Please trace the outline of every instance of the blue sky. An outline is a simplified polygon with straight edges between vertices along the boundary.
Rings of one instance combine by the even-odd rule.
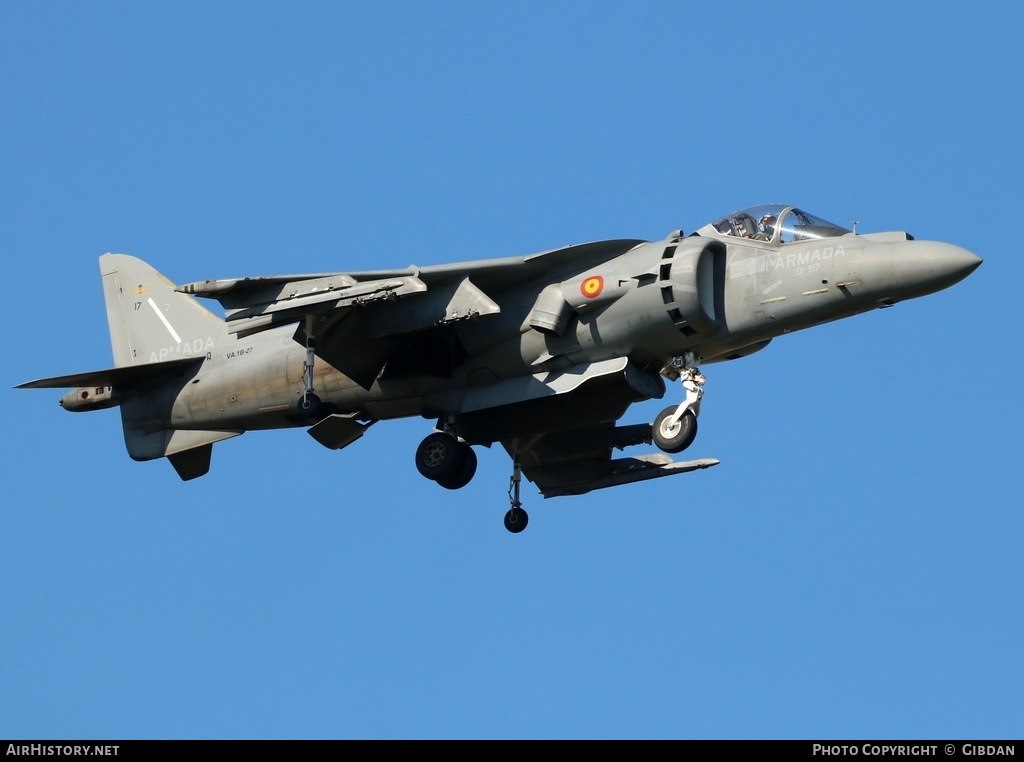
[[[589,3],[586,2],[6,3],[0,10],[0,244],[6,265],[5,444],[0,543],[0,738],[681,739],[1020,738],[1024,713],[1021,341],[1018,279],[1024,158],[1020,3]],[[789,202],[862,232],[897,230],[970,248],[986,261],[967,281],[938,294],[779,339],[761,354],[709,367],[698,438],[688,454],[722,460],[712,470],[549,501],[524,484],[530,528],[516,536],[502,528],[511,463],[502,448],[480,449],[477,478],[460,492],[441,491],[416,473],[412,453],[432,424],[419,418],[383,423],[341,453],[320,448],[302,429],[250,434],[216,445],[209,475],[183,484],[167,462],[133,463],[125,453],[117,411],[70,415],[56,405],[61,392],[11,389],[26,380],[111,365],[97,257],[108,250],[141,256],[174,280],[397,267],[523,254],[601,238],[661,238],[677,227],[689,232],[731,210],[763,202]],[[650,420],[666,403],[657,399],[627,411],[624,422]]]

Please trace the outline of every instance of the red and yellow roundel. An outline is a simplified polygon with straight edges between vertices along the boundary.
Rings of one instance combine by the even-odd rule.
[[[594,298],[600,295],[604,286],[604,279],[600,276],[592,276],[585,279],[582,283],[580,288],[583,296],[587,298]]]

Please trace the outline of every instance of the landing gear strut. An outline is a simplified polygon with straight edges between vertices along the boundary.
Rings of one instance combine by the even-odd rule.
[[[320,398],[313,392],[313,377],[315,354],[314,321],[314,315],[307,315],[305,321],[305,345],[306,355],[303,368],[305,384],[304,392],[298,404],[298,411],[303,415],[312,418],[319,418],[321,403]]]
[[[652,425],[652,437],[656,445],[665,452],[671,453],[681,452],[691,445],[697,435],[697,418],[700,412],[700,404],[704,393],[703,386],[706,382],[706,378],[697,367],[699,360],[694,354],[689,352],[681,357],[673,357],[662,371],[663,375],[672,379],[680,379],[685,391],[684,400],[677,406],[670,406],[659,413]]]
[[[420,474],[447,489],[455,490],[466,486],[475,474],[478,463],[476,453],[470,445],[456,437],[450,430],[450,425],[441,421],[436,430],[427,436],[418,447],[415,456],[415,464]],[[527,527],[528,513],[523,509],[520,497],[522,474],[519,456],[517,452],[513,457],[513,470],[508,493],[511,506],[503,519],[507,530],[513,533],[519,533]]]
[[[509,496],[511,507],[504,517],[504,525],[509,532],[516,533],[522,532],[528,524],[528,514],[523,508],[520,500],[521,470],[519,455],[517,452],[513,457],[513,473],[510,479]]]

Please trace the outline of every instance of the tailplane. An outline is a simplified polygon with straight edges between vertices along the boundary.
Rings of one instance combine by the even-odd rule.
[[[195,298],[176,291],[175,285],[145,262],[131,255],[106,253],[99,258],[114,364],[113,368],[41,379],[21,384],[17,388],[75,388],[61,399],[61,405],[74,413],[120,406],[126,448],[131,458],[144,461],[167,456],[182,479],[193,479],[208,472],[213,443],[242,434],[237,430],[178,429],[171,427],[171,410],[181,390],[217,348],[235,341],[222,320],[197,302]]]
[[[128,255],[107,253],[99,258],[114,364],[111,368],[40,379],[20,384],[14,388],[113,388],[122,392],[154,385],[168,375],[180,375],[186,368],[197,366],[210,357],[214,348],[234,341],[223,320],[198,303],[195,298],[176,291],[174,284],[142,260]],[[65,404],[66,409],[79,411],[113,406],[109,404],[91,405],[87,394],[75,404]]]

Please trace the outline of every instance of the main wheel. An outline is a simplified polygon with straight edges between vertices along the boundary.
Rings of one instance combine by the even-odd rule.
[[[447,489],[455,490],[466,486],[472,479],[477,469],[478,460],[475,452],[468,444],[460,443],[460,447],[463,449],[462,456],[463,460],[461,470],[454,473],[451,476],[437,479],[438,484]]]
[[[504,518],[504,523],[505,527],[509,532],[516,533],[522,532],[526,527],[528,523],[528,515],[526,511],[521,508],[511,508],[506,514]]]
[[[652,434],[655,444],[663,451],[669,453],[679,453],[691,445],[697,435],[697,420],[692,410],[687,410],[677,422],[673,423],[671,420],[678,407],[668,407],[659,414],[652,425]]]
[[[466,452],[467,448],[454,437],[444,432],[434,432],[426,437],[419,446],[416,452],[415,459],[416,467],[423,476],[434,481],[447,480],[459,474],[466,458]]]

